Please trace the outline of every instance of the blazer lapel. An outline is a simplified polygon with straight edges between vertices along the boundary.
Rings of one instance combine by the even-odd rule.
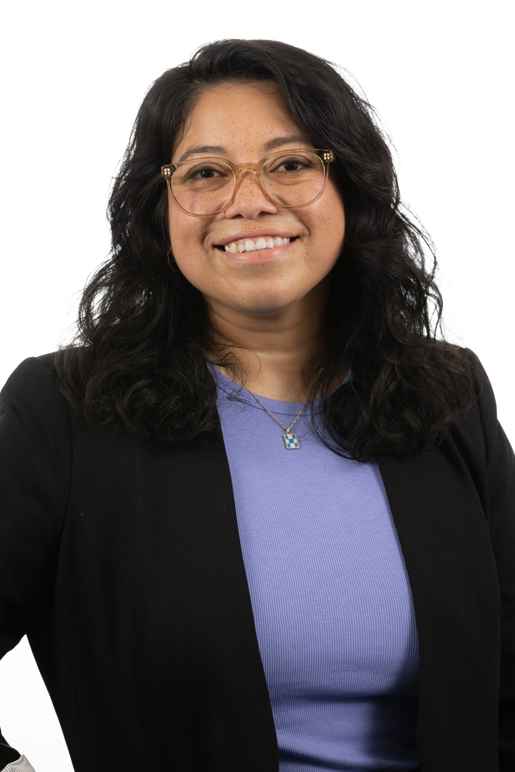
[[[497,731],[500,631],[500,606],[498,580],[487,520],[474,482],[453,441],[449,436],[439,450],[433,446],[416,456],[405,460],[385,459],[379,465],[405,560],[413,597],[420,648],[419,710],[417,736],[419,758],[432,770],[470,770],[497,769],[496,741]],[[493,755],[482,756],[486,748],[493,749]],[[491,743],[484,741],[486,737],[493,738]]]

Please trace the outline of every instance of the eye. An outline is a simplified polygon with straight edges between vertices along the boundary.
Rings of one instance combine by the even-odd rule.
[[[299,156],[283,156],[276,160],[271,165],[268,170],[269,173],[273,173],[278,172],[285,175],[292,176],[313,168],[313,161],[305,156],[301,155]]]
[[[208,166],[204,166],[189,172],[184,178],[188,180],[193,179],[199,179],[198,175],[199,175],[203,172],[211,172],[218,173],[218,171],[212,167]],[[211,178],[209,177],[203,176],[202,179]]]
[[[301,167],[304,167],[308,165],[306,163],[296,159],[288,159],[287,161],[283,161],[278,168],[282,166],[292,166],[297,165]]]

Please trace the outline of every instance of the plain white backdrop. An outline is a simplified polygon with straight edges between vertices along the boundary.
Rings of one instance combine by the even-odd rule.
[[[23,358],[49,352],[72,339],[79,298],[86,281],[110,252],[110,233],[106,215],[107,199],[140,104],[153,81],[165,70],[188,60],[199,46],[221,38],[278,39],[304,48],[335,63],[341,75],[372,104],[392,151],[404,204],[433,239],[438,263],[435,279],[444,297],[443,330],[447,340],[474,349],[489,375],[497,399],[498,415],[511,443],[515,444],[514,281],[514,66],[510,2],[340,2],[333,7],[264,0],[257,5],[233,2],[197,5],[148,2],[109,2],[100,6],[71,2],[20,2],[3,11],[0,65],[2,114],[0,151],[1,229],[0,387]],[[71,772],[72,766],[57,717],[25,637],[0,661],[0,727],[9,743],[26,754],[38,772]]]

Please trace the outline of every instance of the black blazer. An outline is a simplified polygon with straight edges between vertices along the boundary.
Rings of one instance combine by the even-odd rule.
[[[272,711],[259,650],[239,538],[230,473],[220,427],[201,441],[180,443],[167,450],[120,432],[83,427],[58,391],[49,354],[24,360],[10,376],[0,395],[0,657],[26,635],[57,713],[76,772],[175,770],[182,772],[278,772],[278,751]],[[498,420],[492,386],[478,358],[472,353],[477,373],[478,401],[447,430],[443,441],[406,460],[384,459],[379,464],[405,560],[414,602],[421,657],[417,743],[421,772],[513,772],[515,766],[515,455]]]

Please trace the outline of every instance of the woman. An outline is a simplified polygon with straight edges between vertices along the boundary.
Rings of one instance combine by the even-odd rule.
[[[491,384],[475,352],[435,338],[429,324],[428,297],[443,305],[432,274],[426,273],[419,231],[401,211],[391,154],[365,103],[326,61],[282,41],[223,40],[204,46],[187,62],[158,77],[145,97],[109,205],[114,250],[83,293],[75,344],[21,362],[3,387],[0,435],[2,501],[0,626],[1,656],[26,633],[57,712],[75,769],[282,772],[331,770],[509,771],[515,759],[515,458],[499,421]],[[5,742],[0,761],[25,763],[25,757]]]

